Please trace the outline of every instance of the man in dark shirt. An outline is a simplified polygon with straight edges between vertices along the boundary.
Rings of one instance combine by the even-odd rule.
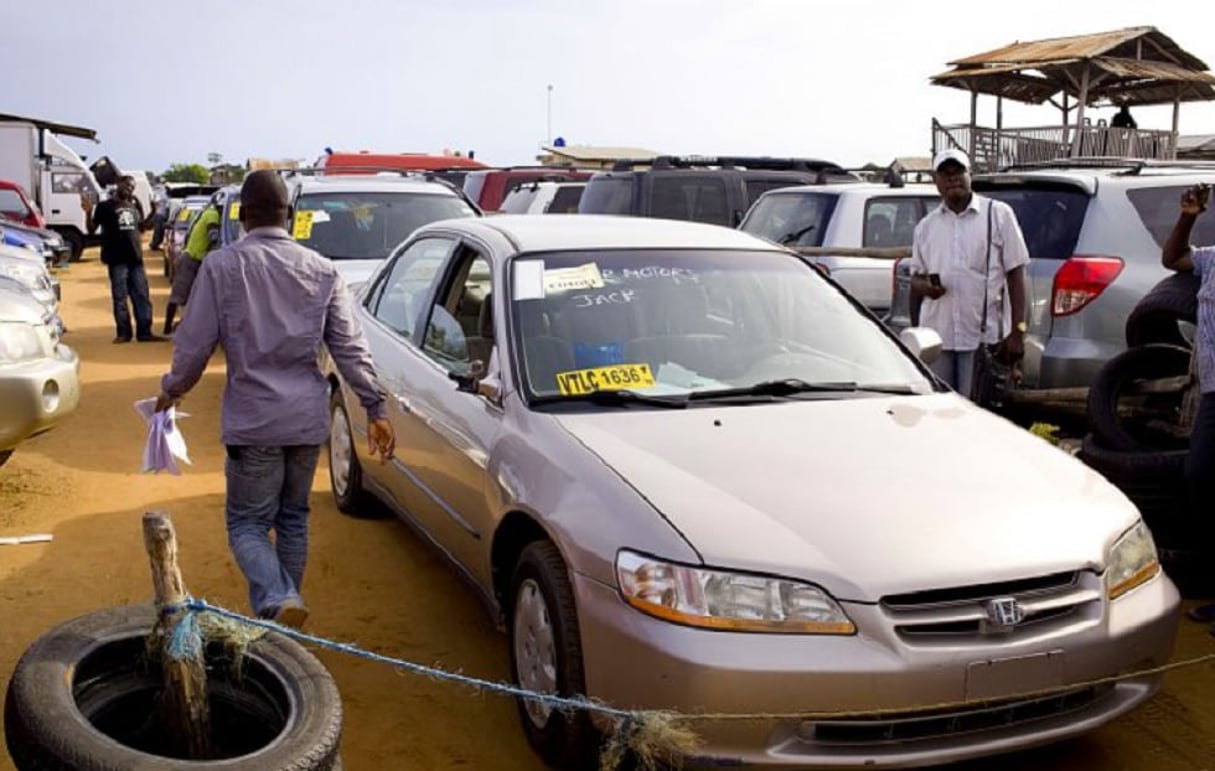
[[[132,338],[131,319],[127,303],[129,295],[135,318],[134,338],[142,342],[162,339],[152,334],[152,311],[147,280],[142,257],[141,232],[145,226],[145,217],[141,206],[134,196],[135,183],[133,177],[125,176],[120,179],[114,196],[94,206],[90,198],[82,195],[81,202],[85,213],[88,233],[92,235],[97,229],[101,228],[101,260],[107,267],[110,281],[116,332],[115,343],[129,342]]]

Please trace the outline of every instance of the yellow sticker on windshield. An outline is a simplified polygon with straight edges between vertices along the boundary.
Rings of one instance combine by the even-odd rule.
[[[312,211],[304,210],[300,210],[295,213],[293,222],[292,237],[299,240],[306,240],[310,238],[312,229]]]
[[[187,220],[192,213],[191,209],[183,207],[179,212],[177,216],[177,221],[183,221]]]
[[[656,383],[648,364],[638,364],[622,364],[557,373],[556,378],[560,393],[564,395],[582,395],[598,391],[617,390],[650,387]]]
[[[239,202],[235,202],[230,205],[229,210],[229,220],[239,220],[240,204]]]

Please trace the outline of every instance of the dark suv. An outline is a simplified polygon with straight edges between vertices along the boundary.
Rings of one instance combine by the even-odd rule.
[[[595,174],[589,181],[579,204],[578,213],[624,215],[694,221],[737,228],[753,202],[766,191],[789,186],[859,181],[858,177],[833,162],[811,159],[789,159],[762,157],[683,157],[661,156],[647,162],[621,161],[609,171]]]

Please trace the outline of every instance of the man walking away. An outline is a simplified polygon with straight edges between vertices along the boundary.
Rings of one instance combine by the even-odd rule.
[[[94,206],[88,195],[81,195],[81,203],[85,213],[88,235],[101,229],[101,260],[107,267],[110,282],[116,333],[113,343],[129,342],[132,338],[131,316],[128,307],[128,297],[134,312],[135,322],[134,337],[141,342],[161,340],[152,333],[152,310],[142,254],[141,233],[145,219],[141,205],[134,197],[135,183],[132,177],[124,176],[118,182],[114,196]]]
[[[961,395],[971,398],[976,351],[980,345],[1000,344],[999,356],[1011,365],[1023,358],[1026,321],[1024,270],[1030,259],[1016,215],[1007,204],[972,193],[969,157],[959,149],[948,149],[938,153],[933,162],[933,175],[942,203],[919,221],[913,235],[911,289],[914,297],[923,298],[919,323],[937,331],[942,339],[942,354],[931,366],[934,372]]]
[[[367,413],[370,452],[380,454],[382,463],[394,455],[395,437],[385,411],[385,393],[375,377],[365,338],[352,313],[349,291],[331,261],[293,240],[286,230],[288,194],[279,174],[267,170],[252,172],[242,185],[240,217],[247,235],[237,243],[209,254],[201,266],[183,318],[176,332],[171,370],[163,378],[157,411],[177,403],[199,380],[217,344],[224,348],[228,377],[222,401],[221,438],[227,449],[225,517],[230,550],[248,582],[250,607],[260,616],[297,628],[308,615],[301,596],[307,551],[308,501],[321,444],[329,437],[329,387],[317,365],[321,342]]]

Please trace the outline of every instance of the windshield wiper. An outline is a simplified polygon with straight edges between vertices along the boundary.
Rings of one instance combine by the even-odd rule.
[[[701,391],[690,393],[688,399],[699,400],[752,396],[763,396],[784,397],[802,393],[851,393],[858,392],[908,395],[918,393],[912,386],[901,384],[879,384],[861,385],[852,381],[826,381],[810,382],[796,378],[787,378],[759,382],[747,387]]]
[[[786,245],[794,243],[800,239],[803,236],[815,229],[816,225],[812,224],[793,232],[787,234],[780,239],[779,243],[782,245]]]
[[[546,404],[551,403],[585,401],[600,405],[613,406],[620,406],[632,403],[650,405],[676,409],[688,407],[688,395],[665,396],[647,395],[634,390],[626,389],[618,390],[598,390],[583,394],[542,396],[532,400],[532,404]]]

